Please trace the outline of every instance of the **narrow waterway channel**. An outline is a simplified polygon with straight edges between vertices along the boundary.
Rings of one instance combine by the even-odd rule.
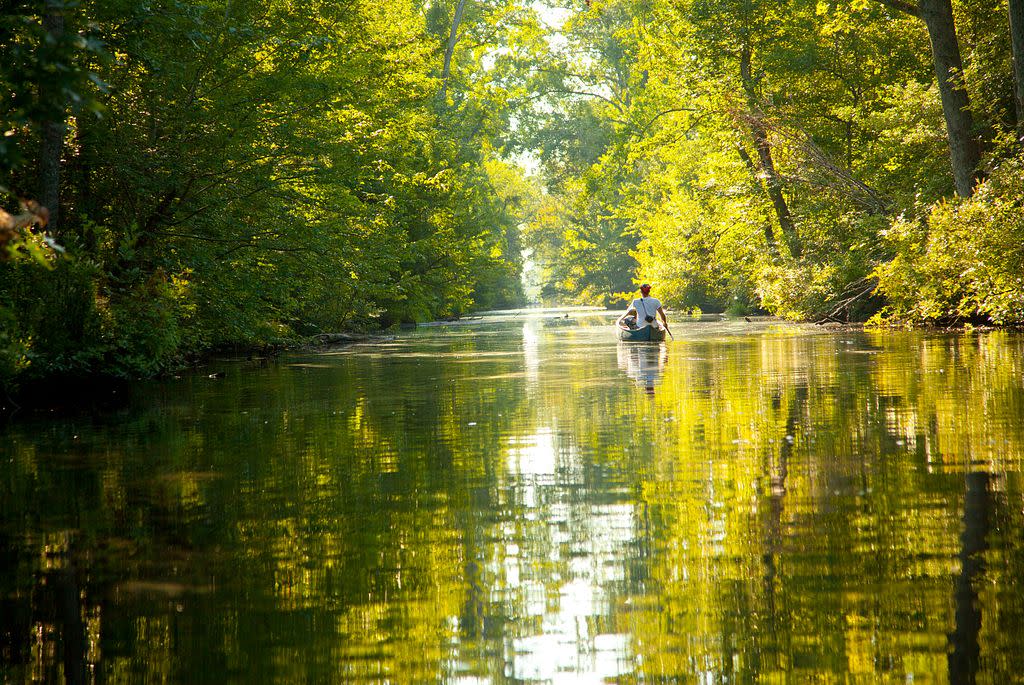
[[[617,343],[605,312],[525,310],[405,333],[391,340],[257,362],[231,362],[182,378],[137,385],[122,407],[56,419],[22,416],[0,429],[0,682],[141,682],[566,683],[641,682],[1011,682],[1024,673],[1024,487],[1024,337],[1014,333],[838,332],[766,321],[676,321],[674,341],[658,345]]]

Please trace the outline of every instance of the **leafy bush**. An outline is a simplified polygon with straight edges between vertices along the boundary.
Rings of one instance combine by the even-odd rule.
[[[0,306],[0,391],[12,388],[17,375],[26,369],[29,363],[27,354],[29,342],[23,335],[14,312],[8,307]]]
[[[914,322],[919,323],[952,323],[977,320],[999,324],[1018,324],[1024,322],[1024,214],[1021,207],[1021,188],[1024,183],[1024,155],[1006,161],[995,169],[988,180],[980,184],[971,199],[943,201],[933,204],[922,220],[900,219],[884,234],[896,257],[879,267],[874,271],[879,281],[878,292],[887,298],[888,304],[876,319],[876,323]]]

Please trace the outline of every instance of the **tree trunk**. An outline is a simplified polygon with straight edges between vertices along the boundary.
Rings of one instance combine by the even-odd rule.
[[[760,180],[760,173],[752,158],[741,143],[737,142],[737,152],[747,168],[756,189],[762,192],[767,192]],[[764,235],[770,251],[774,255],[776,255],[778,246],[770,220],[767,220],[764,225]]]
[[[802,251],[795,224],[783,194],[783,183],[776,169],[765,129],[759,122],[755,122],[752,129],[760,163],[766,182],[765,186],[774,208],[779,222],[780,228],[791,255],[795,258],[800,258]]]
[[[753,138],[765,184],[764,188],[770,199],[776,214],[783,237],[792,256],[797,259],[802,252],[795,224],[783,194],[783,182],[775,166],[766,129],[762,120],[762,113],[757,101],[754,81],[751,68],[752,55],[750,48],[745,46],[741,53],[740,71],[744,89],[747,96],[750,118],[750,132]]]
[[[1014,93],[1018,139],[1018,143],[1024,140],[1024,0],[1009,0],[1009,19],[1013,60],[1014,82]]]
[[[91,144],[85,132],[85,126],[80,119],[75,129],[75,146],[78,152],[73,157],[73,163],[65,166],[65,176],[77,176],[76,180],[68,183],[78,191],[72,200],[79,213],[90,217],[94,215],[91,164],[89,151]],[[96,248],[97,233],[94,229],[78,236],[84,241],[81,247],[91,254]]]
[[[441,99],[445,100],[447,86],[450,75],[451,62],[458,37],[458,29],[460,25],[466,2],[466,0],[458,0],[453,17],[451,29],[444,56],[442,76]]]
[[[968,95],[962,84],[963,66],[952,10],[951,0],[919,0],[916,7],[903,0],[877,0],[882,4],[895,10],[910,14],[925,21],[931,44],[934,68],[940,92],[940,97],[947,128],[947,135],[956,192],[963,197],[969,197],[973,194],[981,148],[974,136],[974,127]],[[1011,17],[1015,5],[1020,5],[1023,0],[1011,0]]]
[[[920,17],[925,21],[930,38],[935,72],[937,77],[943,111],[946,123],[953,175],[957,193],[966,198],[972,195],[976,179],[977,168],[980,157],[980,148],[974,136],[974,126],[968,95],[962,84],[963,66],[953,17],[951,0],[919,0]]]
[[[49,210],[49,226],[52,233],[57,234],[60,229],[59,202],[61,157],[65,127],[64,103],[60,101],[61,95],[53,92],[53,87],[44,76],[39,85],[39,98],[45,107],[52,107],[57,114],[49,120],[42,122],[40,158],[39,167],[39,202]],[[60,8],[48,2],[43,19],[43,24],[49,37],[56,42],[61,42],[64,31],[64,17]]]

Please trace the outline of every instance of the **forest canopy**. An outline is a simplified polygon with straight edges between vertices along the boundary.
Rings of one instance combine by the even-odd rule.
[[[520,303],[517,172],[502,160],[494,142],[508,116],[466,75],[475,71],[478,55],[461,54],[454,71],[441,67],[449,31],[415,1],[285,2],[103,0],[78,3],[23,3],[22,13],[3,16],[5,143],[0,160],[7,190],[50,207],[48,232],[66,252],[47,254],[29,238],[9,246],[12,258],[2,265],[7,375],[27,366],[30,371],[134,375],[156,373],[186,355],[222,346],[257,344],[325,331],[380,326]],[[59,150],[46,142],[56,128]]]
[[[1020,205],[1024,176],[1024,1],[907,0],[591,0],[562,4],[516,0],[355,0],[346,3],[233,0],[21,0],[0,17],[0,189],[0,377],[3,383],[52,375],[150,376],[214,348],[263,345],[338,330],[371,329],[535,301],[614,305],[640,281],[650,281],[670,307],[739,313],[761,311],[796,319],[1020,323],[1024,317],[1024,228]]]
[[[524,242],[541,254],[551,297],[589,303],[648,280],[669,305],[739,313],[757,311],[804,320],[865,320],[893,323],[1019,323],[1024,317],[1020,215],[1022,143],[1024,123],[1024,3],[934,0],[831,2],[815,0],[595,0],[570,12],[560,44],[546,55],[531,90],[548,93],[558,104],[528,122],[534,137],[526,144],[540,151],[558,219],[533,225]]]

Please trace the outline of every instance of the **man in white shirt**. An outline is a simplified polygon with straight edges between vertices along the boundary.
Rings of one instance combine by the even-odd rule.
[[[659,315],[666,329],[668,328],[667,321],[661,302],[656,298],[650,296],[651,286],[646,283],[640,286],[641,297],[633,300],[626,312],[620,318],[616,323],[621,327],[625,326],[624,322],[627,317],[635,316],[637,329],[641,329],[647,326],[656,325],[655,315]]]

